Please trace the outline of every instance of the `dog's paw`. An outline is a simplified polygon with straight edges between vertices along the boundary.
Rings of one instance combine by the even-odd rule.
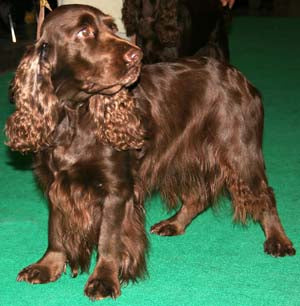
[[[292,256],[296,254],[296,250],[294,249],[292,244],[289,242],[284,242],[279,239],[273,237],[268,239],[267,239],[264,244],[264,251],[272,256],[277,257],[282,257],[288,255],[288,256]]]
[[[101,277],[97,278],[93,278],[89,279],[85,287],[84,291],[85,295],[89,297],[92,300],[101,300],[107,297],[112,297],[110,298],[116,299],[120,294],[120,285],[118,281],[116,282],[111,279],[99,278]]]
[[[167,220],[163,221],[162,221],[152,226],[150,231],[152,234],[156,234],[162,236],[174,236],[184,234],[184,230],[181,230],[176,224],[168,222]]]
[[[52,282],[56,280],[60,277],[61,274],[52,275],[50,269],[46,266],[38,264],[33,264],[29,266],[20,271],[17,277],[17,281],[24,281],[33,284],[40,284],[45,283]]]

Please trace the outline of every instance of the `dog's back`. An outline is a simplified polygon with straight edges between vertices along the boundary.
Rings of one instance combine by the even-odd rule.
[[[259,93],[246,79],[243,75],[234,68],[212,58],[202,57],[196,59],[187,59],[172,63],[161,63],[143,67],[137,95],[139,101],[144,101],[144,106],[148,106],[145,112],[151,114],[152,130],[154,136],[151,139],[145,161],[141,168],[146,181],[152,185],[146,189],[161,189],[171,204],[184,193],[199,187],[199,183],[211,186],[211,190],[202,186],[207,194],[207,201],[212,202],[224,186],[226,177],[224,171],[234,159],[236,164],[245,163],[249,155],[249,147],[257,151],[261,150],[261,143],[263,119],[262,105]],[[247,158],[238,155],[233,151],[236,146],[246,154]],[[140,93],[147,93],[143,97],[146,101],[140,98]],[[218,189],[215,183],[220,180]],[[247,139],[247,143],[243,143],[242,139]]]

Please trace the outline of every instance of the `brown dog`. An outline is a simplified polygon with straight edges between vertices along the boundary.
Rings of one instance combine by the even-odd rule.
[[[96,266],[85,287],[85,294],[92,299],[101,299],[108,296],[117,297],[120,293],[120,283],[135,280],[143,275],[146,269],[145,258],[147,243],[144,227],[144,216],[143,207],[136,205],[133,194],[134,185],[131,171],[129,149],[139,149],[143,144],[144,134],[132,99],[120,89],[133,83],[139,75],[142,53],[138,48],[114,35],[115,27],[112,18],[91,7],[75,5],[60,7],[48,16],[43,26],[41,38],[27,51],[18,67],[12,88],[17,111],[7,120],[6,131],[9,147],[22,152],[35,151],[35,172],[49,200],[49,242],[47,251],[39,261],[23,269],[18,276],[18,280],[33,283],[45,283],[57,280],[65,269],[67,262],[71,267],[72,273],[75,277],[79,270],[86,271],[89,267],[91,254],[94,248],[99,252]]]
[[[92,299],[101,299],[108,296],[117,297],[120,293],[120,282],[126,282],[142,276],[145,269],[146,236],[144,230],[144,218],[142,206],[145,198],[152,190],[159,190],[172,209],[180,199],[183,204],[176,216],[152,226],[152,232],[161,235],[181,235],[192,219],[216,201],[223,191],[229,191],[235,212],[235,218],[244,221],[248,216],[261,223],[266,236],[265,251],[274,256],[295,255],[295,250],[284,232],[277,213],[274,195],[267,182],[262,151],[263,109],[259,93],[236,69],[224,63],[204,57],[146,66],[142,68],[139,81],[135,84],[140,72],[141,53],[138,48],[114,35],[114,26],[111,18],[90,7],[73,5],[59,8],[49,15],[43,27],[41,39],[31,47],[19,65],[13,87],[17,110],[7,121],[6,131],[9,145],[15,150],[36,152],[35,171],[49,199],[50,212],[48,249],[42,258],[19,273],[18,280],[34,283],[43,283],[56,280],[64,270],[65,264],[69,263],[75,276],[80,269],[85,270],[89,267],[90,254],[95,246],[98,251],[97,264],[85,287],[85,293]],[[135,100],[121,88],[131,86]]]

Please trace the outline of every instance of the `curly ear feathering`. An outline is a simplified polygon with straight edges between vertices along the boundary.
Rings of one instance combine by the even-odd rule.
[[[142,148],[146,134],[141,122],[140,117],[136,108],[133,96],[125,89],[112,96],[104,95],[95,95],[90,98],[89,108],[96,124],[99,128],[95,130],[95,136],[102,140],[103,142],[112,146],[117,150],[140,149]]]
[[[49,61],[48,52],[49,54],[48,45],[44,43],[39,43],[29,48],[23,57],[18,67],[12,86],[12,97],[16,104],[16,111],[7,121],[5,130],[9,140],[7,144],[11,149],[23,152],[30,151],[37,151],[45,147],[51,143],[51,135],[56,126],[58,99],[55,94],[51,79],[51,72],[53,64]]]

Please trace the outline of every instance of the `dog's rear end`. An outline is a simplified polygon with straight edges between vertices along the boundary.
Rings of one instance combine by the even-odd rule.
[[[169,236],[183,234],[187,226],[195,217],[217,201],[226,189],[231,195],[235,219],[244,222],[249,217],[260,223],[266,235],[265,252],[274,256],[294,255],[295,251],[291,242],[285,234],[277,212],[274,194],[267,181],[262,150],[263,120],[263,108],[260,94],[239,71],[223,62],[217,61],[212,58],[204,57],[196,59],[187,59],[172,63],[161,63],[143,67],[139,84],[134,92],[141,108],[150,125],[152,136],[146,144],[145,155],[139,168],[139,177],[141,185],[138,189],[143,191],[141,198],[146,195],[148,190],[156,190],[160,191],[170,208],[174,208],[181,199],[182,207],[174,216],[153,226],[152,233],[164,236]]]

